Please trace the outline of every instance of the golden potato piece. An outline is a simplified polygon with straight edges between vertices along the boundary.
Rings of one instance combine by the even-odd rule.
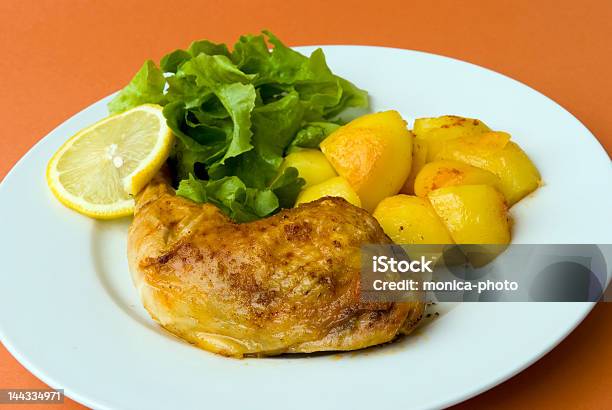
[[[294,167],[298,170],[299,176],[303,178],[306,182],[304,188],[321,183],[338,175],[323,153],[316,149],[302,149],[286,156],[279,170],[280,175],[287,167]]]
[[[448,231],[440,219],[437,215],[427,199],[414,196],[404,195],[396,195],[385,199],[380,202],[374,211],[373,215],[378,221],[386,234],[397,244],[452,244],[453,241]]]
[[[425,141],[420,138],[413,136],[412,160],[411,165],[411,170],[409,175],[399,193],[406,194],[414,194],[414,185],[415,179],[417,175],[422,168],[426,164],[427,156],[427,145]]]
[[[398,193],[409,174],[411,168],[412,148],[412,138],[406,127],[406,123],[396,110],[364,115],[335,131],[320,144],[321,149],[338,174],[346,179],[355,190],[361,199],[364,208],[371,212],[382,199]]]
[[[324,197],[341,197],[350,203],[358,207],[361,207],[361,202],[358,195],[345,178],[341,177],[335,177],[318,184],[303,189],[298,196],[295,206],[304,203],[311,202]]]
[[[389,110],[380,112],[367,114],[360,116],[342,127],[347,128],[376,128],[388,133],[395,133],[400,127],[405,132],[410,132],[405,128],[406,123],[401,116],[396,110]]]
[[[466,136],[448,142],[435,158],[439,159],[456,160],[473,166],[487,170],[498,176],[501,182],[501,191],[511,206],[539,187],[541,180],[539,172],[529,158],[518,145],[510,141],[510,135],[503,132],[490,132],[485,134]]]
[[[475,135],[490,131],[490,128],[480,120],[476,119],[448,115],[434,118],[420,118],[415,120],[413,131],[417,137],[421,138],[427,143],[427,162],[432,161],[441,150],[446,142],[467,135]]]
[[[506,244],[510,242],[510,230],[511,224],[504,197],[495,189],[488,185],[462,185],[445,187],[429,192],[428,197],[434,210],[444,223],[454,241],[458,244]]]
[[[426,197],[429,192],[442,187],[460,185],[489,185],[499,190],[501,187],[501,181],[496,175],[490,172],[461,162],[449,160],[438,160],[427,164],[423,167],[415,179],[414,190],[416,195],[422,197]]]

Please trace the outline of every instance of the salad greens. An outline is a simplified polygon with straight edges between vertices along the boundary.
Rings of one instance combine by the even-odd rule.
[[[199,202],[212,202],[237,222],[246,222],[270,215],[279,209],[292,206],[304,182],[295,168],[287,168],[280,176],[278,171],[285,154],[298,148],[317,148],[320,142],[341,124],[338,118],[348,107],[368,107],[367,93],[346,80],[333,74],[327,65],[322,50],[318,49],[307,57],[287,47],[269,31],[262,34],[241,36],[230,52],[226,44],[216,44],[206,40],[196,41],[186,50],[176,50],[163,57],[159,67],[152,61],[147,61],[128,84],[109,104],[109,111],[114,114],[145,103],[161,104],[168,124],[178,138],[169,162],[174,169],[178,186],[177,194]]]

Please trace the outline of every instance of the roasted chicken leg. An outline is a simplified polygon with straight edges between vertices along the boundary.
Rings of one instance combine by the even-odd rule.
[[[266,355],[352,350],[392,341],[398,334],[411,331],[423,315],[423,303],[360,303],[360,245],[368,243],[391,243],[375,220],[366,212],[339,198],[324,198],[255,222],[240,224],[233,223],[214,205],[196,203],[176,195],[161,173],[138,195],[135,216],[129,230],[128,257],[133,280],[150,315],[166,329],[201,348],[227,356]]]

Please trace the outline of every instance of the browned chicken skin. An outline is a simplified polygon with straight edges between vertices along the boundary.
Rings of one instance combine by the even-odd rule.
[[[175,195],[173,189],[158,175],[138,197],[134,220],[129,230],[128,253],[131,272],[146,309],[167,330],[204,349],[227,356],[264,355],[358,349],[391,341],[399,334],[409,332],[423,316],[423,303],[364,303],[359,300],[360,274],[360,246],[367,243],[391,243],[377,223],[369,214],[339,198],[325,198],[252,223],[234,224],[212,204],[199,204]]]

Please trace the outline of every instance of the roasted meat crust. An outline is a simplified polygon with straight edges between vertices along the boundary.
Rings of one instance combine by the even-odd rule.
[[[364,211],[339,198],[326,198],[281,212],[269,218],[242,224],[233,223],[213,205],[196,203],[176,195],[160,173],[138,196],[135,216],[128,236],[128,259],[134,282],[150,315],[167,330],[204,349],[227,356],[266,355],[352,350],[392,341],[399,333],[407,333],[419,322],[425,308],[422,303],[362,303],[359,299],[360,275],[360,246],[369,243],[391,243],[374,218]]]

